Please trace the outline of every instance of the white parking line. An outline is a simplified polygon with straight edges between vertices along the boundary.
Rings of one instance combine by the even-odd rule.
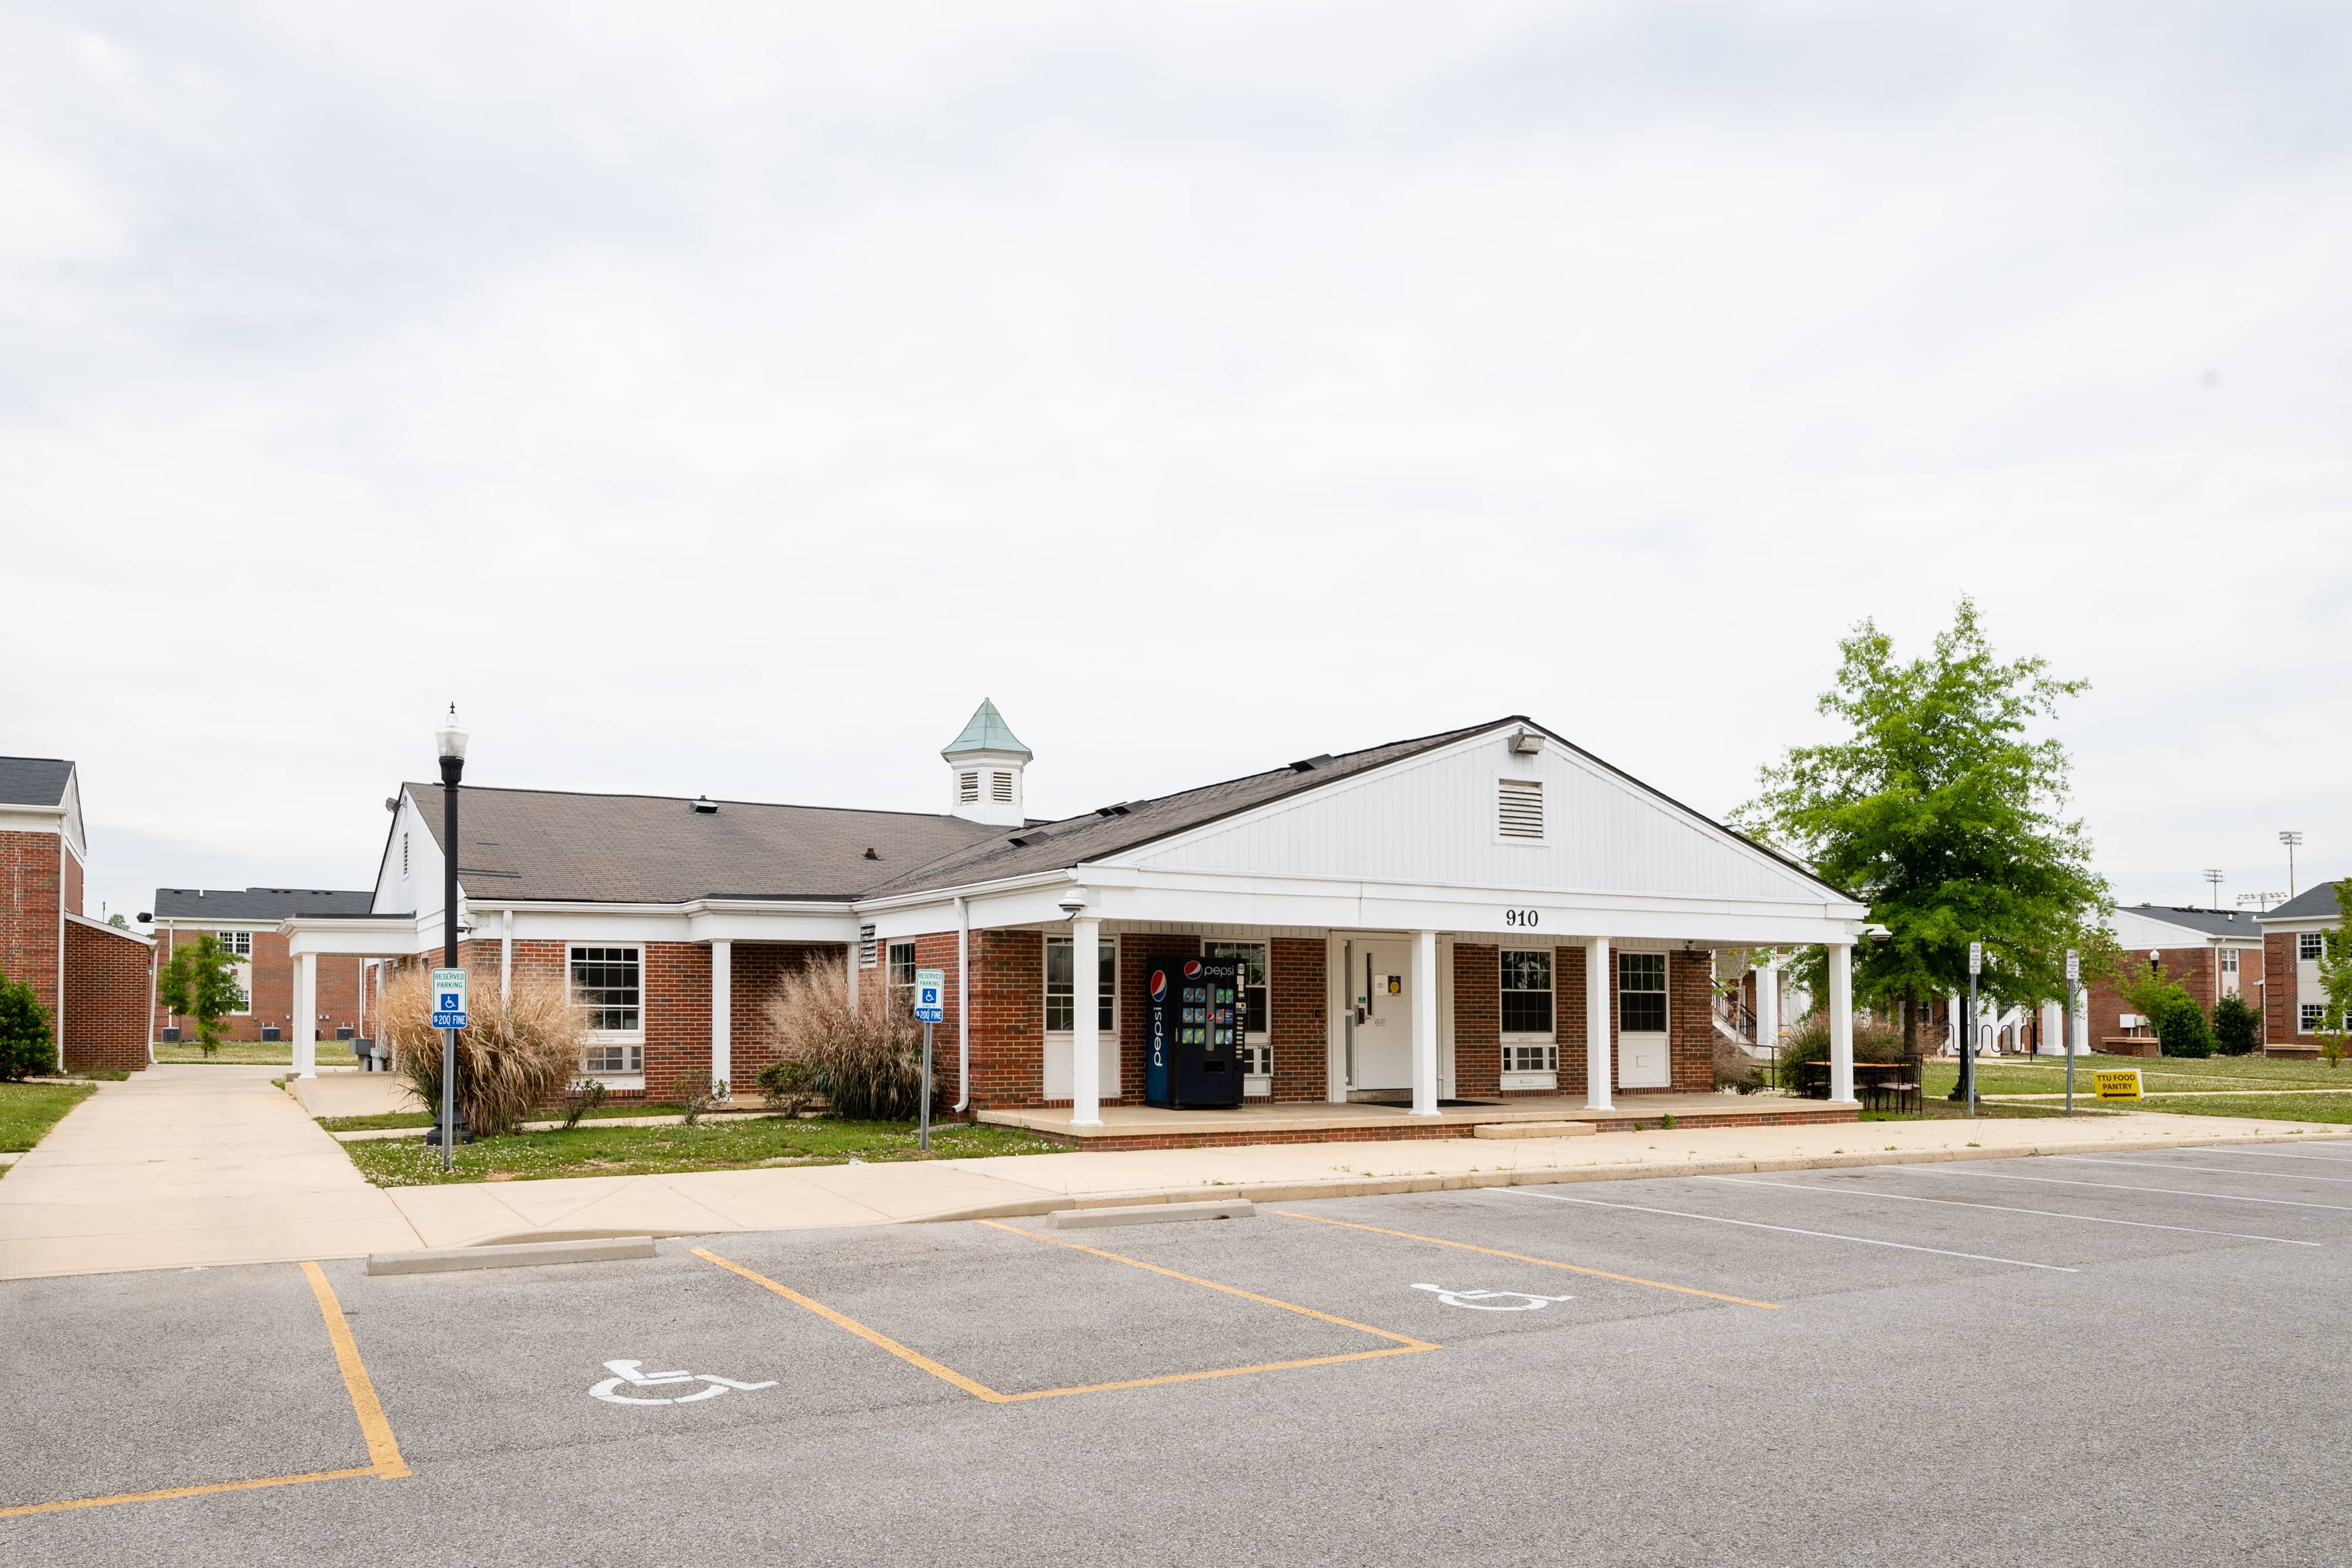
[[[2352,1158],[2285,1153],[2231,1146],[2225,1149],[2214,1148],[2206,1152],[2226,1153],[2251,1157],[2263,1157],[2310,1161],[2314,1163],[2336,1164],[2340,1166],[2352,1166]]]
[[[2185,1196],[2226,1201],[2352,1212],[2352,1206],[2200,1192],[2188,1189],[2156,1188],[2131,1185],[2000,1174],[1982,1171],[1958,1172],[1927,1166],[1893,1166],[1885,1168],[1907,1174],[1925,1174],[1949,1177],[2010,1180],[2107,1189],[2152,1195]]]
[[[1743,1186],[1774,1187],[1833,1197],[1861,1197],[1888,1200],[1935,1204],[2063,1219],[2316,1248],[2326,1244],[2318,1242],[2075,1214],[2061,1211],[2049,1211],[1967,1200],[1937,1198],[1879,1192],[1857,1187],[1830,1188],[1824,1186],[1796,1184],[1724,1176],[1707,1176],[1701,1179]]]
[[[2129,1161],[2085,1156],[2053,1156],[2069,1162],[2123,1166],[2142,1169],[2200,1171],[2263,1178],[2324,1182],[2333,1184],[2352,1185],[2352,1177],[2329,1177],[2296,1172],[2285,1172],[2161,1163],[2137,1160]]]
[[[1835,1233],[1829,1233],[1704,1214],[1570,1197],[1529,1188],[1511,1186],[1487,1190],[1508,1195],[1680,1218],[1810,1237],[2053,1271],[2069,1272],[2080,1271],[2073,1268]]]

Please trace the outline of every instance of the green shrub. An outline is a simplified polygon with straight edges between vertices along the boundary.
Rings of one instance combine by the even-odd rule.
[[[800,1115],[818,1095],[817,1075],[808,1061],[796,1058],[787,1058],[764,1065],[757,1074],[756,1082],[763,1100],[772,1107],[793,1116]]]
[[[1802,1064],[1829,1061],[1829,1028],[1826,1011],[1817,1009],[1799,1021],[1786,1035],[1778,1061],[1778,1086],[1792,1093],[1801,1091],[1803,1079]],[[1857,1021],[1853,1027],[1853,1055],[1856,1061],[1890,1062],[1902,1061],[1905,1054],[1900,1029],[1886,1024]]]
[[[2212,1031],[2216,1048],[2221,1054],[2234,1056],[2248,1054],[2259,1049],[2262,1042],[2260,1014],[2237,993],[2227,993],[2213,1010]]]
[[[2162,1055],[2179,1058],[2210,1058],[2215,1053],[2215,1040],[2203,1011],[2197,1002],[2184,992],[2163,999],[2160,1010],[2151,1015],[2151,1023],[2158,1039]]]
[[[57,1059],[49,1009],[38,1002],[37,994],[28,983],[12,982],[0,975],[0,1082],[20,1082],[30,1075],[49,1073],[56,1070]]]

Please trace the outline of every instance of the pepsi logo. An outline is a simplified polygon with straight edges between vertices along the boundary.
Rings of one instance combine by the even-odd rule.
[[[1183,973],[1184,977],[1189,979],[1198,977],[1202,969],[1200,962],[1196,960],[1189,960],[1184,965]]]
[[[1150,992],[1152,1001],[1163,1000],[1167,987],[1167,977],[1164,970],[1155,969],[1150,976]]]

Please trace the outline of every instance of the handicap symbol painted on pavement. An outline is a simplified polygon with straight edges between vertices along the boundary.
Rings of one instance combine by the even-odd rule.
[[[1451,1290],[1433,1283],[1414,1283],[1412,1288],[1436,1293],[1441,1303],[1450,1306],[1486,1311],[1519,1311],[1540,1310],[1551,1303],[1573,1300],[1571,1295],[1548,1296],[1526,1292],[1475,1290]]]
[[[730,1390],[752,1391],[777,1386],[776,1382],[743,1382],[710,1375],[696,1375],[684,1371],[649,1373],[642,1371],[642,1363],[635,1360],[610,1360],[603,1364],[615,1375],[594,1385],[589,1391],[591,1396],[614,1404],[638,1406],[662,1406],[695,1402],[718,1396]],[[694,1393],[658,1398],[635,1397],[616,1392],[625,1385],[645,1388],[692,1383],[709,1385]]]

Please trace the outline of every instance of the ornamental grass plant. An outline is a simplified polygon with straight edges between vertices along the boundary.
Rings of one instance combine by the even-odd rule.
[[[853,1004],[845,974],[835,966],[820,964],[786,976],[769,1007],[783,1059],[804,1063],[815,1092],[824,1095],[834,1116],[856,1120],[898,1121],[914,1118],[920,1105],[922,1027],[913,1017],[910,1004],[882,985],[868,986]]]
[[[585,1010],[571,1003],[557,981],[518,976],[505,998],[486,990],[474,1000],[468,1027],[457,1034],[457,1098],[459,1113],[477,1137],[509,1133],[541,1108],[559,1103],[567,1085],[578,1075],[587,1020]],[[394,1052],[399,1069],[425,1105],[436,1113],[442,1102],[442,1032],[431,1027],[430,975],[421,965],[401,973],[384,988],[379,1030]]]

